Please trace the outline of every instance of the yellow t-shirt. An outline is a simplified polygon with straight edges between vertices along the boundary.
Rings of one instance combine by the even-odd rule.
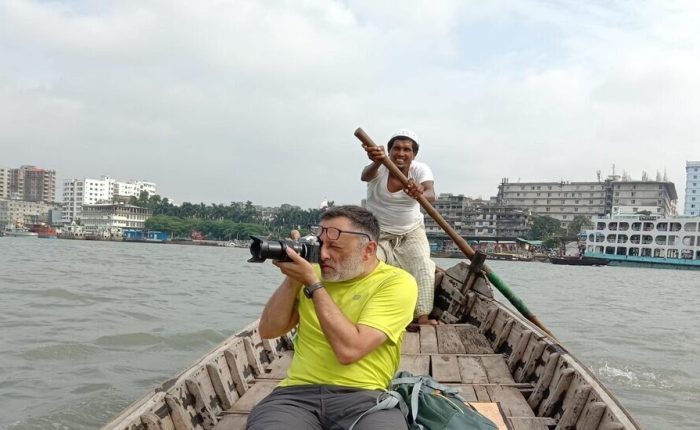
[[[295,354],[288,371],[288,377],[281,382],[279,386],[288,386],[314,384],[342,386],[366,389],[385,389],[399,367],[401,345],[405,328],[412,319],[417,297],[417,285],[415,280],[407,271],[380,262],[375,270],[359,280],[336,282],[324,281],[325,289],[347,318],[354,324],[361,324],[375,328],[385,333],[388,339],[381,345],[358,361],[349,365],[340,365],[320,326],[313,302],[300,291],[297,308],[300,318],[295,345]]]

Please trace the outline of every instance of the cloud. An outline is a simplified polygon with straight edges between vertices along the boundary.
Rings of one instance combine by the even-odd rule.
[[[433,166],[438,191],[487,197],[494,194],[502,177],[526,180],[594,180],[596,169],[610,174],[612,163],[634,176],[666,169],[682,195],[685,159],[700,159],[699,130],[693,115],[700,107],[700,33],[695,29],[699,11],[694,2],[621,2],[613,4],[566,2],[403,2],[400,6],[368,1],[317,1],[270,3],[250,1],[165,2],[160,0],[111,2],[10,0],[0,5],[0,145],[4,165],[34,164],[55,169],[61,178],[109,175],[119,178],[143,178],[157,182],[161,193],[179,201],[225,202],[247,200],[272,206],[287,202],[313,208],[325,197],[338,202],[358,202],[365,194],[358,174],[367,160],[352,132],[360,125],[382,144],[395,129],[409,127],[417,130],[423,142],[419,158]]]

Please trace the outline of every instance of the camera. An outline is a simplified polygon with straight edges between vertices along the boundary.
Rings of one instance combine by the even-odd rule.
[[[286,255],[286,248],[289,247],[295,251],[303,258],[312,263],[316,263],[320,262],[320,257],[321,241],[315,236],[309,236],[296,241],[281,239],[274,239],[270,240],[260,237],[251,235],[252,242],[250,246],[250,252],[252,256],[247,262],[264,262],[267,258],[282,262],[286,262],[293,261]]]

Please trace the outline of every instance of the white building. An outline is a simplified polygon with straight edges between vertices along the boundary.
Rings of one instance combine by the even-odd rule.
[[[122,203],[104,203],[98,204],[84,205],[81,214],[81,221],[86,235],[105,238],[114,237],[121,237],[123,229],[144,229],[146,220],[151,216],[151,211],[147,209]]]
[[[8,199],[10,191],[9,192],[10,184],[10,168],[0,167],[0,199]]]
[[[621,180],[619,176],[613,176],[603,181],[595,182],[535,182],[511,183],[505,178],[499,186],[498,200],[501,204],[528,209],[536,216],[547,216],[557,219],[565,226],[578,215],[590,217],[614,214],[631,214],[647,211],[653,215],[666,216],[675,216],[677,196],[674,183],[664,181],[643,181]]]
[[[686,161],[686,177],[685,200],[684,215],[689,216],[700,216],[700,161]]]
[[[68,223],[81,218],[81,212],[84,205],[93,205],[101,203],[110,203],[118,197],[138,197],[142,191],[146,191],[151,195],[156,193],[156,184],[151,182],[136,180],[132,180],[125,182],[118,181],[113,178],[104,176],[99,179],[70,179],[64,181],[63,192],[63,222]]]

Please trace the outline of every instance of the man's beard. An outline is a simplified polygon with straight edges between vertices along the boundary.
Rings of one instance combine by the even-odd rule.
[[[364,270],[364,266],[361,251],[359,248],[357,252],[352,254],[352,256],[347,258],[342,264],[338,264],[333,274],[327,276],[322,274],[324,279],[325,280],[334,282],[345,281],[355,278],[362,274]]]

